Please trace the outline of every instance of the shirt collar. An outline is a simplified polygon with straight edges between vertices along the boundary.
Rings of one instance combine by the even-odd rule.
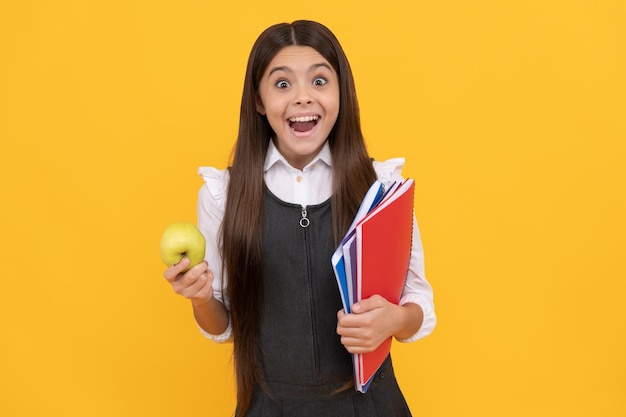
[[[279,151],[275,145],[273,140],[270,141],[265,160],[264,169],[265,173],[277,163],[281,161],[284,165],[292,167]],[[332,158],[329,146],[328,141],[326,141],[323,147],[320,151],[310,163],[305,167],[303,171],[317,162],[320,161],[324,163],[331,168],[332,164]]]

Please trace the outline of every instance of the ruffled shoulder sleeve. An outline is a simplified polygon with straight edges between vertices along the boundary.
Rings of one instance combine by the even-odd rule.
[[[382,182],[385,187],[389,186],[392,182],[400,182],[404,180],[401,174],[401,172],[405,164],[405,158],[392,158],[384,161],[379,161],[373,160],[373,166],[375,171],[377,175],[378,180]]]
[[[198,170],[199,175],[203,178],[207,190],[219,208],[223,209],[225,205],[227,189],[229,181],[229,171],[226,169],[219,169],[212,167],[200,167]]]

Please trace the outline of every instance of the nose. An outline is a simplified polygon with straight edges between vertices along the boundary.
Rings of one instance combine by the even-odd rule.
[[[313,101],[310,99],[297,99],[295,103],[297,105],[301,105],[306,104],[308,105],[312,103]]]
[[[297,90],[295,98],[294,103],[299,106],[312,104],[314,100],[309,90],[306,86],[302,86],[304,87],[301,87]]]

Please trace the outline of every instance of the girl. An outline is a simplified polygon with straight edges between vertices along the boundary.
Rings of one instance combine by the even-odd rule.
[[[396,382],[389,356],[365,395],[350,389],[353,380],[351,354],[372,351],[390,335],[401,341],[413,341],[430,334],[435,324],[431,287],[424,277],[421,242],[415,220],[411,262],[401,301],[397,306],[377,295],[355,304],[350,315],[343,314],[340,295],[329,259],[351,223],[368,188],[377,178],[387,185],[400,179],[403,158],[373,163],[367,153],[361,130],[353,77],[346,56],[334,35],[323,25],[309,21],[297,21],[290,24],[279,24],[266,29],[255,42],[248,61],[242,98],[239,133],[230,169],[199,168],[205,182],[198,195],[198,226],[207,239],[206,261],[183,273],[190,262],[186,259],[166,270],[165,276],[177,293],[191,300],[195,318],[203,334],[219,343],[232,339],[237,391],[237,417],[274,416],[410,416],[410,412]]]

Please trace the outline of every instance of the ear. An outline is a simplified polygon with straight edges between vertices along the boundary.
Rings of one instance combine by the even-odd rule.
[[[258,113],[262,115],[266,115],[266,113],[265,108],[259,95],[257,95],[256,98],[256,109]]]

